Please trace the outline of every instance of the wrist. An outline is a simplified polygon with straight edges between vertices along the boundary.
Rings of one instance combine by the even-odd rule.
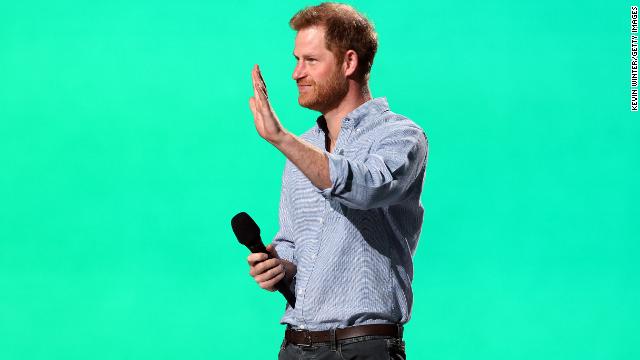
[[[281,133],[275,138],[270,141],[272,145],[273,145],[280,150],[282,150],[282,148],[286,146],[286,144],[290,142],[292,138],[292,134],[285,129],[283,129]]]
[[[284,269],[284,274],[285,272],[284,278],[287,282],[291,282],[295,276],[297,271],[295,270],[297,270],[296,266],[292,263],[286,260],[282,260],[282,264]]]

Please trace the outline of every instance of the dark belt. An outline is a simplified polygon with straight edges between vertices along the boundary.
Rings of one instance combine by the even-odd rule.
[[[332,342],[332,332],[335,332],[335,341],[343,340],[363,336],[387,336],[401,339],[403,331],[402,325],[392,324],[371,324],[369,325],[362,325],[332,330],[320,331],[296,330],[288,328],[285,332],[285,338],[288,343],[292,343],[298,345],[306,345],[310,346],[316,343]]]

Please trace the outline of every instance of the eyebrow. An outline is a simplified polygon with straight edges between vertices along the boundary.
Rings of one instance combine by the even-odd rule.
[[[319,56],[315,54],[308,54],[306,55],[302,55],[302,58],[308,59],[309,58],[316,58]],[[293,53],[293,55],[295,59],[299,59],[299,57],[294,54],[296,53]]]

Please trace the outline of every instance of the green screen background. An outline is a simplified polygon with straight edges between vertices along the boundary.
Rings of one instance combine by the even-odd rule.
[[[278,323],[285,304],[280,295],[260,290],[248,275],[247,250],[236,243],[228,222],[237,211],[248,211],[261,227],[266,243],[275,235],[283,156],[256,134],[248,104],[251,91],[250,69],[258,62],[269,86],[272,103],[284,125],[298,135],[310,127],[318,114],[298,107],[292,74],[294,32],[287,27],[290,16],[309,2],[187,1],[3,1],[0,5],[0,359],[275,359],[284,330]],[[408,359],[640,359],[639,217],[640,117],[630,111],[630,4],[626,2],[555,2],[465,1],[455,2],[353,1],[376,25],[380,43],[371,78],[373,96],[386,96],[392,109],[423,125],[429,137],[429,161],[423,195],[425,220],[415,260],[415,303],[406,334]]]

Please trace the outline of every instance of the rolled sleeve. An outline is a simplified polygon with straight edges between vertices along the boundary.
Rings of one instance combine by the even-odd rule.
[[[328,159],[329,165],[329,176],[330,174],[331,187],[324,189],[320,189],[319,192],[327,199],[331,199],[335,193],[347,183],[345,174],[348,174],[348,163],[343,156],[333,154],[323,149],[325,155]]]
[[[284,259],[297,265],[295,258],[295,249],[292,241],[282,236],[281,231],[280,230],[274,238],[272,242],[277,252],[280,259]]]
[[[374,208],[391,206],[402,200],[407,190],[426,166],[427,146],[426,136],[420,128],[404,128],[394,132],[385,137],[375,145],[362,161],[353,160],[341,155],[325,152],[328,158],[331,187],[319,190],[320,194],[327,199],[335,199],[347,207],[364,210]]]

